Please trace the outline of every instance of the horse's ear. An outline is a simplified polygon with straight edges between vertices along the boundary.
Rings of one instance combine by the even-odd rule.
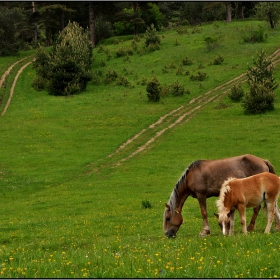
[[[169,211],[170,211],[170,207],[166,202],[165,205],[168,210]]]
[[[214,213],[214,215],[217,216],[215,217],[219,219],[219,214]]]

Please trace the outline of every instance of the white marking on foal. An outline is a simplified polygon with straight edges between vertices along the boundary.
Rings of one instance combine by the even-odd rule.
[[[225,222],[224,220],[222,223],[223,230],[222,228],[223,234],[224,235],[226,235]]]

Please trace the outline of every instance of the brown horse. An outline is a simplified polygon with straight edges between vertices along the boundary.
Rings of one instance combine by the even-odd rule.
[[[244,178],[256,174],[267,171],[275,174],[275,171],[270,162],[261,158],[248,154],[229,158],[214,160],[198,160],[190,164],[174,187],[164,212],[163,225],[166,237],[175,237],[183,221],[183,218],[181,212],[186,199],[190,196],[197,198],[199,203],[203,221],[203,228],[200,234],[202,236],[210,234],[210,229],[207,217],[206,198],[214,196],[219,196],[221,187],[224,181],[229,177]],[[254,208],[254,213],[248,229],[251,230],[254,228],[256,218],[261,206]]]
[[[267,216],[267,225],[264,233],[269,233],[271,228],[273,218],[276,213],[276,220],[280,223],[280,213],[277,204],[278,197],[280,192],[280,178],[277,176],[268,172],[264,172],[259,174],[242,179],[230,178],[223,183],[220,193],[219,198],[216,202],[219,212],[218,216],[220,225],[224,235],[232,235],[234,228],[234,212],[237,208],[239,212],[243,233],[247,234],[246,221],[246,208],[259,206],[264,200],[266,204]]]

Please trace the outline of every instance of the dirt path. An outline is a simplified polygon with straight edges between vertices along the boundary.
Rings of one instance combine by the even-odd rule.
[[[187,122],[192,118],[205,106],[211,102],[216,102],[218,101],[229,92],[233,85],[238,83],[242,83],[246,81],[246,73],[244,73],[239,76],[209,91],[190,100],[188,104],[183,105],[161,117],[154,123],[150,125],[129,139],[123,144],[113,153],[107,156],[111,159],[111,165],[119,165],[123,162],[148,149],[150,145],[166,131],[180,124]],[[34,59],[23,65],[17,73],[14,80],[10,91],[10,95],[1,116],[5,114],[11,101],[18,78],[21,73],[26,67],[32,63]],[[269,56],[275,66],[280,63],[280,47],[273,54]],[[15,65],[25,59],[26,57],[12,64],[2,76],[0,82],[0,87],[1,87],[7,76]]]
[[[113,153],[107,157],[111,158],[115,157],[115,164],[119,165],[123,162],[148,149],[149,146],[166,131],[180,124],[187,122],[199,112],[199,110],[211,102],[217,102],[230,91],[234,84],[243,83],[246,81],[246,72],[237,77],[193,99],[187,104],[180,107],[161,117],[154,123],[137,134],[130,139],[129,139],[122,145]],[[280,57],[280,47],[273,54],[269,56],[275,66],[280,62],[279,55]]]
[[[10,90],[10,94],[6,104],[1,114],[2,117],[6,112],[8,108],[11,101],[12,97],[14,93],[14,89],[17,82],[19,76],[26,67],[31,64],[33,60],[23,65],[17,73],[14,79],[12,86]],[[1,78],[2,83],[0,83],[0,88],[2,85],[2,84],[6,77],[14,66],[18,63],[23,60],[23,59],[18,61],[11,66],[9,68],[4,74]],[[25,57],[24,59],[26,59]]]
[[[25,67],[27,67],[33,60],[23,65],[17,73],[15,77],[11,88],[10,91],[9,97],[5,106],[1,114],[2,117],[6,112],[11,101],[11,99],[13,95],[15,86],[19,76]],[[28,58],[26,57],[25,57],[21,59],[12,64],[5,72],[1,77],[0,82],[0,88],[1,88],[6,78],[10,73],[14,66],[26,59]]]

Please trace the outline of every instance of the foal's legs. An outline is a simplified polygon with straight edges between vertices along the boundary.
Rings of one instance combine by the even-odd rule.
[[[255,222],[259,212],[261,208],[261,205],[254,207],[253,210],[253,214],[250,222],[247,228],[248,231],[253,231],[255,228]]]
[[[246,222],[246,205],[244,204],[240,204],[236,206],[238,207],[237,208],[239,212],[240,218],[240,222],[242,226],[243,233],[245,234],[247,233]]]
[[[277,203],[277,199],[274,206],[275,209],[276,223],[280,224],[280,214],[279,209]]]
[[[230,219],[230,224],[229,235],[233,235],[234,229],[235,212],[235,210],[231,210]]]
[[[271,202],[267,202],[267,224],[266,228],[264,232],[267,233],[269,233],[271,228],[272,222],[274,217],[274,213],[275,201]]]

